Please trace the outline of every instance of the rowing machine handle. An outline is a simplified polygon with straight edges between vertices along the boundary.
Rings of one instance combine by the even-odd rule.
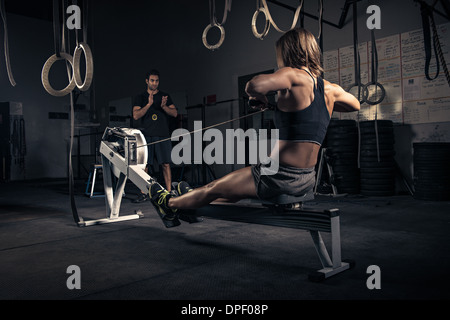
[[[263,104],[264,103],[260,101],[255,99],[250,99],[249,102],[249,106],[252,108],[258,107],[259,106]],[[272,104],[268,103],[267,108],[271,110],[274,110],[275,108],[276,107]]]

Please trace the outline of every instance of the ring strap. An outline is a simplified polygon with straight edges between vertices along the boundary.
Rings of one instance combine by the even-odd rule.
[[[445,61],[444,53],[442,52],[441,43],[439,40],[439,36],[436,29],[436,24],[434,20],[433,12],[429,8],[429,13],[431,25],[431,29],[433,30],[433,42],[435,55],[439,56],[438,57],[441,62],[442,68],[444,71],[445,76],[447,80],[448,85],[450,86],[450,75],[448,69],[447,64]]]
[[[318,39],[320,40],[322,37],[322,32],[323,14],[323,9],[324,11],[323,4],[323,0],[318,0],[319,2],[319,20],[318,18],[319,26],[319,30],[317,38]]]
[[[83,41],[84,43],[88,43],[88,32],[87,34],[88,26],[88,17],[89,19],[88,12],[88,2],[87,0],[83,0],[82,4],[83,8],[83,18],[82,22],[83,36]]]
[[[225,24],[226,20],[227,20],[228,12],[231,12],[232,0],[225,0],[224,14],[223,15],[222,22],[220,23],[219,24],[216,18],[215,1],[216,0],[209,0],[210,14],[210,25],[212,26],[217,25],[221,25]]]
[[[374,29],[372,29],[371,32],[371,43],[372,41],[371,47],[372,51],[371,55],[372,63],[371,69],[372,75],[372,82],[375,82],[375,84],[378,80],[378,54],[377,50],[375,34],[374,33]]]
[[[431,77],[429,74],[429,70],[432,52],[431,54],[431,44],[430,21],[430,17],[433,15],[427,5],[421,2],[420,7],[422,19],[423,31],[424,42],[425,56],[425,75],[427,79],[431,81],[435,79],[439,76],[440,68],[439,60],[437,52],[436,43],[437,42],[433,41],[435,57],[436,59],[436,64],[437,70],[435,76]]]
[[[9,50],[8,33],[6,15],[5,4],[5,0],[0,0],[0,13],[3,21],[4,31],[4,45],[5,59],[8,77],[10,82],[13,87],[17,85],[15,81],[11,70],[10,59]]]
[[[54,39],[54,43],[55,53],[58,58],[60,58],[61,48],[61,31],[60,8],[60,4],[58,0],[53,0],[53,23]]]
[[[73,75],[75,83],[79,90],[84,91],[90,90],[89,89],[93,79],[93,73],[94,67],[92,53],[90,48],[87,43],[81,42],[83,43],[79,43],[75,49],[73,57]],[[85,56],[86,70],[85,79],[84,82],[81,78],[80,70],[81,52],[83,52]]]
[[[277,31],[281,33],[284,33],[294,29],[297,24],[300,14],[303,4],[303,0],[300,0],[300,3],[295,12],[293,21],[290,29],[286,31],[281,30],[276,24],[272,18],[270,13],[269,10],[266,0],[262,0],[262,2],[263,6],[266,11],[267,18],[268,18],[270,22]]]
[[[386,91],[383,85],[378,82],[378,56],[374,28],[371,31],[371,58],[372,62],[371,69],[371,82],[367,83],[362,89],[363,93],[363,101],[370,105],[377,105],[381,103],[385,99],[386,95]],[[375,98],[378,94],[378,89],[382,90],[381,91],[381,95],[377,100],[373,101],[369,100],[369,86],[375,86]]]
[[[357,2],[355,1],[353,5],[353,35],[354,57],[354,61],[355,67],[354,65],[355,75],[355,85],[358,86],[358,94],[357,98],[361,103],[361,85],[360,64],[359,46],[358,37],[358,33],[357,12]]]
[[[221,23],[217,23],[215,8],[215,0],[209,0],[210,18],[210,23],[205,29],[202,36],[202,40],[205,47],[210,50],[215,50],[219,48],[223,44],[225,37],[225,30],[222,25],[227,21],[228,11],[231,11],[231,7],[232,1],[230,0],[225,0],[225,5],[223,18]],[[210,45],[207,40],[207,35],[209,31],[212,27],[216,27],[220,29],[221,35],[219,42],[214,45]]]

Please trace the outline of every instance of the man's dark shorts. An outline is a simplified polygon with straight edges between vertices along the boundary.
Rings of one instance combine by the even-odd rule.
[[[260,164],[252,166],[252,173],[254,180],[258,197],[262,200],[266,200],[283,194],[295,196],[300,196],[313,189],[315,182],[315,168],[303,169],[287,166],[279,165],[279,169],[277,173],[273,175],[267,175],[261,174],[261,169],[269,168],[270,164],[267,165]]]
[[[145,137],[147,144],[155,142],[159,143],[148,146],[148,159],[147,163],[150,165],[154,165],[154,160],[156,157],[157,164],[172,164],[171,158],[172,144],[171,140],[163,141],[164,142],[157,142],[162,140],[167,139],[167,137]]]

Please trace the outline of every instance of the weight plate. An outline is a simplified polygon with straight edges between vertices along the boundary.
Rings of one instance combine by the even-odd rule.
[[[336,135],[357,134],[358,134],[358,130],[356,126],[344,126],[342,127],[336,126],[332,127],[329,127],[327,130],[327,136]]]
[[[376,185],[371,185],[361,184],[360,190],[371,191],[388,191],[390,192],[395,191],[395,184]]]
[[[365,172],[367,173],[361,173],[361,179],[390,179],[395,177],[396,176],[390,173],[369,173]]]
[[[394,174],[395,172],[395,168],[361,168],[360,170],[362,175],[365,173],[389,173]]]
[[[355,146],[336,146],[330,147],[326,150],[331,150],[328,152],[335,153],[345,153],[354,152],[358,152],[358,147],[357,145]]]
[[[360,129],[361,128],[375,128],[375,123],[378,127],[393,127],[393,122],[390,120],[380,120],[374,121],[376,120],[373,120],[369,121],[363,121],[359,122]]]
[[[373,162],[384,162],[386,161],[395,162],[395,160],[393,156],[380,156],[378,159],[378,156],[365,156],[361,155],[360,157],[360,161]]]
[[[350,134],[344,134],[346,135],[341,134],[335,135],[331,135],[327,136],[327,142],[336,141],[346,140],[350,139],[358,141],[359,140],[358,135],[357,133],[352,133]]]
[[[372,178],[373,179],[362,178],[360,179],[360,183],[366,185],[390,185],[395,182],[395,177],[392,177],[390,176],[386,178],[378,178],[380,179]]]
[[[357,169],[357,158],[350,160],[336,160],[330,161],[330,163],[332,166],[332,168],[341,167],[351,167]]]
[[[395,162],[379,162],[381,163],[375,162],[360,162],[360,168],[390,168],[395,169]]]
[[[358,156],[357,152],[352,152],[354,153],[331,153],[329,156],[327,153],[327,159],[331,160],[329,161],[338,160],[357,160]]]
[[[343,193],[352,194],[358,194],[360,193],[360,189],[358,188],[340,188],[338,187],[337,189],[339,194],[345,194]]]
[[[378,197],[387,196],[391,196],[395,195],[395,190],[380,191],[366,190],[361,189],[361,192],[359,192],[363,195],[370,196],[380,196]]]
[[[332,119],[331,121],[330,119],[329,127],[336,127],[351,126],[355,126],[357,125],[355,120],[336,120]]]
[[[328,141],[327,143],[327,147],[334,148],[346,147],[350,147],[357,148],[358,144],[358,140],[356,139],[351,139],[345,140],[347,139],[341,139],[343,140],[332,141]]]
[[[370,150],[361,150],[360,155],[363,156],[373,156],[377,157],[378,155],[378,151],[376,150],[372,150],[368,149]],[[380,157],[394,156],[396,154],[395,150],[379,150]]]
[[[442,177],[446,177],[450,176],[450,172],[446,171],[444,171],[438,168],[433,170],[432,168],[423,169],[415,168],[414,169],[414,176],[431,176]]]
[[[378,133],[385,134],[394,134],[394,130],[393,127],[378,127],[377,130]],[[360,133],[363,134],[376,134],[375,128],[373,127],[360,127]]]
[[[450,150],[450,142],[422,142],[420,143],[413,143],[413,147],[414,149],[427,148],[437,149],[440,148]]]
[[[386,150],[393,151],[394,149],[394,145],[392,144],[381,144],[377,146],[378,145],[372,144],[363,144],[360,146],[360,150],[363,151],[369,151]]]

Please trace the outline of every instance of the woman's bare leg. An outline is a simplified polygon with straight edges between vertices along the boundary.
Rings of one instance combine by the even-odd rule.
[[[168,207],[174,209],[194,209],[202,207],[220,198],[227,199],[234,202],[247,198],[253,198],[257,197],[255,183],[251,171],[251,167],[247,167],[233,172],[220,179],[216,180],[205,186],[194,190],[180,197],[173,197],[169,199]]]

